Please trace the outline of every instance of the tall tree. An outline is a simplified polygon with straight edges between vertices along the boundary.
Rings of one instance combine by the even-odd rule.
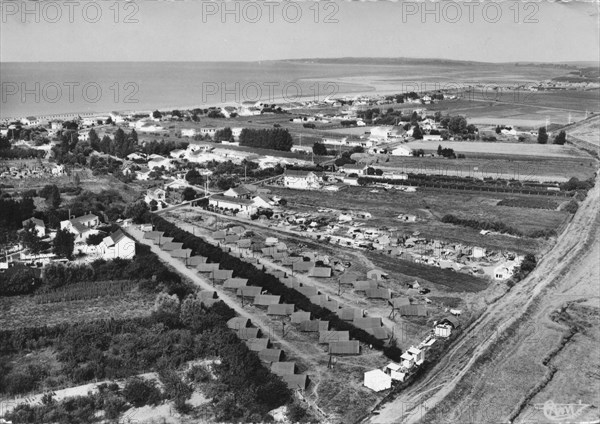
[[[538,133],[537,142],[540,144],[546,144],[548,141],[548,136],[547,131],[545,127],[541,127],[538,129]]]
[[[57,256],[66,258],[71,259],[73,255],[75,235],[71,233],[66,229],[57,231],[53,244],[53,251]]]
[[[554,138],[553,144],[562,145],[564,145],[566,142],[566,132],[563,130],[561,130],[558,135]]]
[[[43,248],[43,244],[39,236],[38,237],[36,228],[34,222],[30,220],[24,227],[24,231],[20,232],[20,240],[24,247],[28,248],[32,254],[36,255],[41,252]]]

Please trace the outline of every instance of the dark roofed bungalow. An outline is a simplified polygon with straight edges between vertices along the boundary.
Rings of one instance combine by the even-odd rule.
[[[346,321],[352,321],[356,318],[362,318],[364,315],[364,311],[360,309],[348,307],[347,308],[343,308],[338,311],[337,312],[337,313],[341,320]]]
[[[335,300],[330,300],[328,301],[323,303],[321,306],[326,309],[330,311],[335,312],[339,309],[339,303]]]
[[[257,328],[253,327],[248,327],[246,328],[241,328],[237,330],[238,339],[239,338],[242,340],[247,340],[255,338],[260,338],[261,334],[261,330]]]
[[[237,331],[237,330],[248,327],[251,323],[250,319],[241,317],[235,317],[230,319],[227,323],[228,328],[232,329]]]
[[[281,376],[288,374],[294,374],[296,370],[296,363],[294,362],[276,362],[271,365],[271,372],[274,374]]]
[[[408,298],[404,297],[397,297],[399,298],[394,298],[391,300],[389,302],[393,308],[399,308],[402,306],[410,305],[410,301]]]
[[[250,338],[252,339],[245,340],[245,342],[250,351],[259,352],[263,350],[268,348],[270,343],[270,339],[268,338]]]
[[[297,291],[305,296],[309,298],[311,297],[319,294],[319,292],[316,287],[306,286],[303,286],[296,288],[296,292]]]
[[[301,261],[303,262],[298,261],[300,262],[296,262],[292,265],[293,271],[300,272],[307,272],[311,270],[311,269],[315,267],[315,262],[309,261]]]
[[[320,294],[322,295],[314,295],[309,297],[309,301],[313,304],[318,306],[322,306],[324,303],[328,301],[328,296],[324,294]]]
[[[299,324],[305,321],[310,321],[310,316],[311,316],[310,312],[300,311],[292,313],[291,318],[291,323],[295,324]]]
[[[203,273],[209,273],[220,268],[218,263],[203,263],[205,264],[200,264],[196,267],[198,272]]]
[[[325,331],[329,329],[329,321],[311,320],[309,321],[305,321],[300,323],[300,331],[305,332],[316,332]]]
[[[258,286],[248,286],[244,287],[241,287],[237,289],[236,295],[242,297],[249,297],[254,298],[262,293],[262,288]]]
[[[377,289],[379,284],[375,281],[369,280],[371,281],[357,281],[353,282],[353,286],[354,290],[359,291],[365,291],[371,289]]]
[[[297,389],[304,390],[307,388],[309,381],[307,374],[286,374],[281,376],[283,380],[287,385],[290,390],[295,390]]]
[[[270,306],[269,304],[267,311],[267,315],[280,316],[288,316],[292,314],[294,312],[295,306],[294,304],[271,304]]]
[[[239,248],[250,248],[252,243],[251,239],[242,239],[237,241],[237,244]]]
[[[223,288],[228,289],[238,289],[242,287],[246,287],[247,285],[248,279],[242,278],[227,278],[223,284]]]
[[[365,317],[363,318],[355,318],[353,321],[354,326],[361,329],[373,328],[382,326],[382,321],[381,317]]]
[[[177,249],[169,252],[172,257],[175,258],[186,259],[190,257],[192,253],[192,249]]]
[[[283,360],[284,358],[284,353],[282,350],[278,349],[265,349],[259,352],[258,353],[259,359],[264,362],[268,363],[279,362]]]
[[[377,339],[380,340],[386,340],[390,337],[388,333],[384,327],[372,327],[374,328],[369,328],[365,329],[365,331],[373,336]]]
[[[214,238],[216,240],[224,240],[226,236],[226,235],[225,231],[216,231],[212,233],[212,238]]]
[[[200,256],[192,256],[188,258],[187,265],[191,267],[196,267],[197,265],[206,263],[207,259],[206,257]]]
[[[350,341],[349,331],[319,331],[319,343],[326,343],[346,341]]]
[[[256,306],[267,306],[275,304],[278,304],[280,301],[280,296],[276,295],[259,295],[254,298],[254,300],[253,304]]]
[[[217,269],[209,273],[209,278],[215,281],[225,281],[231,278],[232,278],[233,272],[232,270],[221,270]]]
[[[427,316],[427,311],[425,305],[404,305],[399,308],[399,312],[401,316]]]
[[[161,249],[165,251],[171,251],[183,248],[183,243],[177,242],[168,242],[170,243],[166,243],[161,246]]]
[[[366,296],[367,298],[376,299],[382,299],[387,300],[391,299],[391,290],[389,289],[384,288],[381,288],[377,289],[367,289],[366,292]]]
[[[317,278],[328,278],[332,276],[331,268],[325,267],[315,267],[309,270],[309,276]]]
[[[334,342],[329,343],[329,353],[337,355],[360,355],[360,346],[359,342],[355,340],[350,341],[346,341]]]
[[[143,238],[146,239],[153,240],[157,240],[164,235],[164,232],[158,231],[147,231],[149,232],[145,232]]]

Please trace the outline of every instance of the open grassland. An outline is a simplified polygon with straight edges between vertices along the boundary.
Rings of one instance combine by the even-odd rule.
[[[483,221],[500,221],[525,233],[541,230],[559,230],[569,217],[569,213],[560,211],[496,206],[501,199],[519,197],[512,194],[489,194],[479,193],[447,192],[431,189],[420,189],[415,193],[407,193],[396,191],[382,191],[372,194],[368,188],[351,187],[344,191],[336,193],[327,193],[312,191],[300,191],[285,189],[272,190],[288,200],[288,206],[303,212],[313,212],[315,208],[334,207],[339,210],[371,211],[373,218],[367,222],[371,225],[392,227],[408,234],[418,231],[425,237],[466,243],[472,245],[481,245],[494,249],[525,251],[536,251],[543,245],[543,241],[524,238],[519,238],[502,235],[489,235],[483,236],[476,230],[440,223],[441,218],[447,214]],[[402,223],[396,219],[399,214],[415,214],[419,219],[413,223]]]
[[[581,123],[580,122],[566,128],[565,129],[568,135],[592,144],[596,146],[600,146],[600,115],[598,115]]]
[[[481,153],[497,155],[516,155],[521,157],[525,156],[559,158],[589,158],[589,155],[572,146],[566,145],[561,146],[549,144],[544,145],[540,144],[508,143],[450,141],[438,142],[415,141],[407,143],[407,146],[413,149],[422,149],[428,152],[436,151],[439,144],[443,144],[443,148],[452,148],[457,154],[462,153],[466,154],[475,153]]]
[[[0,297],[0,309],[2,313],[0,317],[0,328],[7,330],[23,327],[49,326],[64,323],[90,321],[111,318],[119,319],[146,316],[150,314],[154,301],[155,295],[137,292],[123,293],[117,297],[111,296],[93,299],[41,304],[35,302],[35,298],[31,296]]]
[[[597,160],[587,157],[570,158],[566,157],[540,157],[521,155],[517,149],[510,157],[499,158],[497,155],[478,152],[467,154],[467,158],[454,160],[435,157],[397,157],[392,156],[380,159],[378,164],[373,166],[384,169],[396,170],[408,173],[423,173],[435,175],[450,175],[462,177],[472,177],[483,178],[487,177],[508,179],[512,178],[524,181],[536,181],[540,180],[553,181],[567,180],[573,177],[583,180],[591,178],[597,170]],[[447,142],[429,142],[426,150],[434,152],[439,144],[444,148],[449,147]],[[466,142],[456,146],[455,150],[458,154],[464,147],[469,148]],[[490,147],[496,145],[493,143],[487,143]]]

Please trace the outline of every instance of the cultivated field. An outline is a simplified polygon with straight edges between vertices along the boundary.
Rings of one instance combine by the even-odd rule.
[[[95,299],[71,301],[66,301],[54,303],[39,304],[35,302],[34,297],[28,296],[0,297],[0,309],[2,313],[0,317],[0,328],[7,330],[17,328],[26,327],[48,326],[65,323],[88,321],[111,318],[119,319],[146,316],[150,313],[156,295],[137,292],[132,292],[123,295],[115,296],[107,296]]]

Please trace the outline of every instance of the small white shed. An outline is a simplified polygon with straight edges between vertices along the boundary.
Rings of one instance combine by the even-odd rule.
[[[364,386],[367,387],[376,392],[379,392],[385,390],[392,388],[391,387],[392,378],[384,372],[379,369],[375,369],[364,373]]]

